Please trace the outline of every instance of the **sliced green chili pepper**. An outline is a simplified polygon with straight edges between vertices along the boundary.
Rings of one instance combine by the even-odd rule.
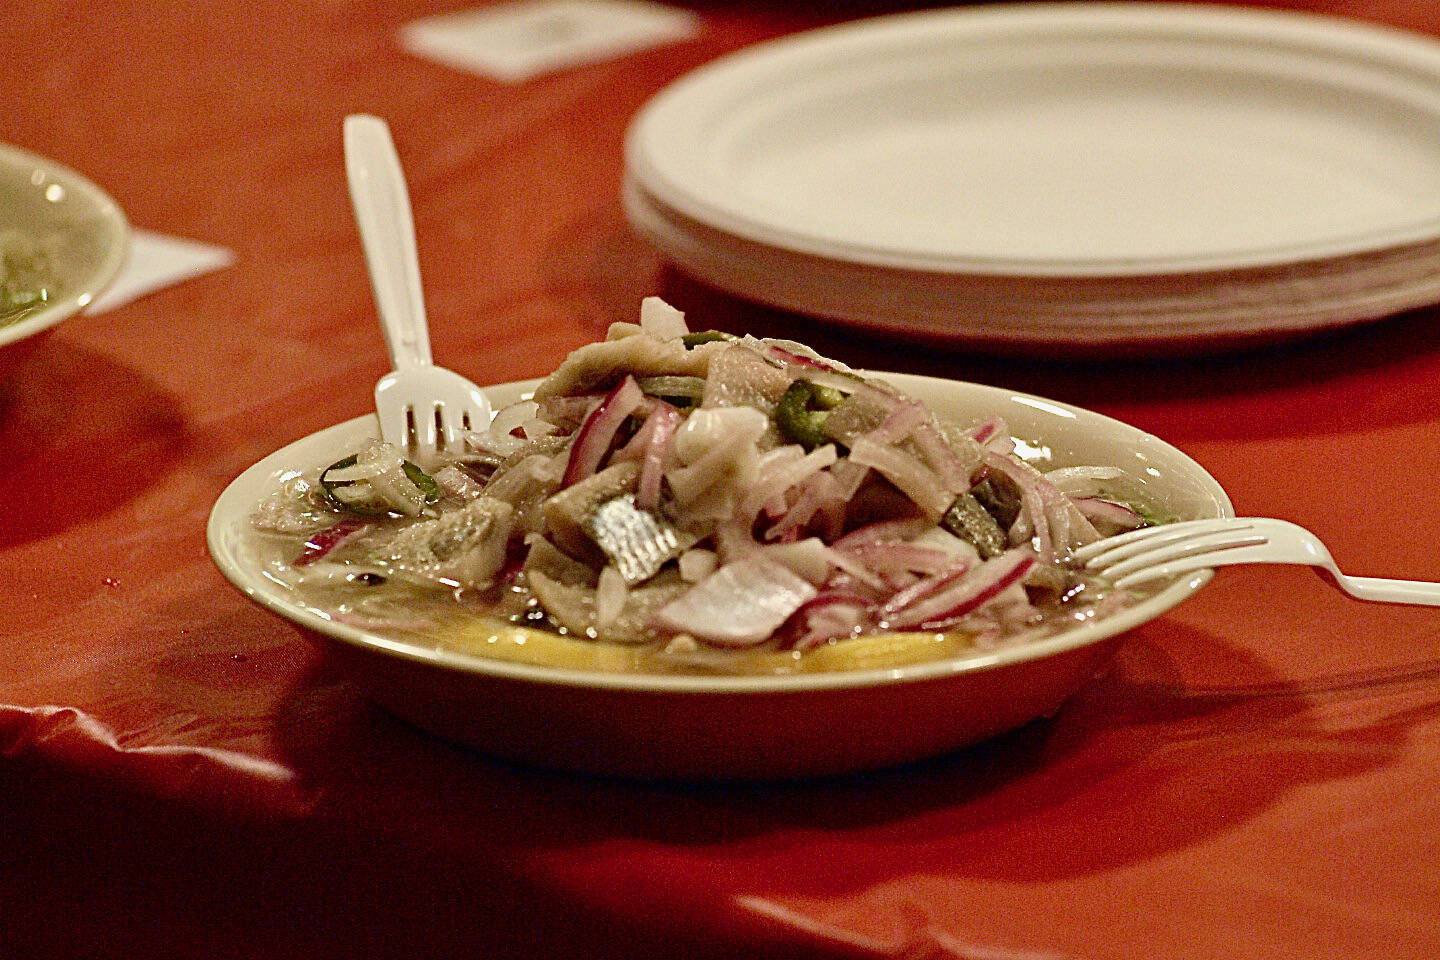
[[[388,511],[377,505],[350,500],[342,496],[340,491],[352,485],[354,481],[337,481],[329,479],[329,475],[333,471],[346,469],[355,466],[358,461],[358,455],[351,455],[329,465],[320,475],[319,482],[322,490],[328,499],[339,508],[363,516],[384,516]]]
[[[358,454],[346,457],[330,465],[320,474],[319,481],[322,490],[328,499],[339,508],[361,516],[374,517],[385,516],[393,512],[386,505],[376,502],[366,502],[360,499],[347,499],[339,492],[353,485],[355,481],[330,480],[328,475],[333,471],[346,469],[358,463]],[[402,464],[402,469],[406,476],[421,492],[427,505],[434,505],[441,497],[442,493],[437,482],[411,461],[405,460]]]
[[[695,406],[703,398],[706,382],[703,378],[691,376],[655,376],[637,378],[637,383],[646,395],[663,399],[679,407]]]
[[[402,464],[402,469],[406,476],[422,492],[426,505],[432,505],[440,500],[442,492],[436,480],[412,462],[405,460]]]
[[[796,380],[790,386],[777,405],[775,416],[777,425],[784,436],[791,441],[803,445],[807,450],[831,441],[824,429],[824,423],[829,411],[843,401],[845,395],[835,388],[815,384],[806,380]]]
[[[1126,502],[1144,522],[1144,526],[1157,526],[1175,522],[1179,518],[1173,514],[1151,505]]]
[[[740,339],[734,335],[720,330],[710,330],[706,331],[690,333],[683,335],[682,342],[687,349],[692,349],[703,344],[718,341],[734,341]]]

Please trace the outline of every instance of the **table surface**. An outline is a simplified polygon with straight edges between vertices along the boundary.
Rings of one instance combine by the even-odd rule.
[[[1195,599],[1129,636],[1116,662],[1053,718],[949,757],[897,770],[820,782],[723,786],[631,783],[504,765],[424,735],[371,708],[310,638],[240,597],[209,563],[203,529],[211,503],[235,474],[282,444],[363,412],[386,361],[345,189],[339,133],[345,113],[376,112],[391,121],[411,183],[436,356],[483,383],[529,378],[660,292],[709,326],[796,337],[853,364],[957,377],[1029,390],[1115,415],[1179,445],[1223,482],[1239,512],[1284,516],[1320,532],[1346,570],[1440,580],[1440,313],[1427,309],[1297,342],[1227,354],[1110,362],[998,356],[878,337],[738,302],[679,276],[629,229],[620,207],[621,138],[638,106],[677,76],[725,52],[794,30],[899,8],[884,3],[701,3],[698,38],[509,85],[410,57],[395,42],[401,24],[450,8],[443,0],[215,0],[88,5],[29,0],[0,16],[0,48],[25,52],[23,69],[0,70],[5,139],[82,170],[116,196],[136,226],[231,248],[235,265],[62,327],[5,362],[0,406],[0,955],[19,956],[953,957],[1070,960],[1440,957],[1440,616],[1432,609],[1360,604],[1301,568],[1226,569]],[[1425,0],[1294,0],[1288,4],[1440,35],[1440,7]]]

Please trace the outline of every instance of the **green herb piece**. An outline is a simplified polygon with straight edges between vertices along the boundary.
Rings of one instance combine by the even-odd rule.
[[[332,471],[342,470],[355,466],[358,462],[358,453],[337,461],[326,468],[319,477],[320,487],[327,498],[340,509],[365,517],[382,517],[394,512],[386,503],[373,499],[367,500],[361,491],[352,491],[349,497],[343,492],[356,485],[357,481],[330,479]],[[402,464],[402,469],[406,476],[421,492],[427,505],[432,505],[441,499],[442,492],[437,482],[411,461],[405,460]]]
[[[682,338],[682,342],[687,349],[692,349],[703,344],[718,341],[734,341],[740,339],[734,335],[720,330],[710,330],[686,334]]]
[[[411,461],[405,460],[402,464],[402,469],[406,476],[422,492],[426,505],[433,505],[441,499],[442,492],[436,480]]]
[[[777,425],[784,436],[791,441],[803,445],[807,450],[831,441],[823,428],[829,411],[844,400],[844,394],[835,388],[815,384],[806,380],[796,380],[790,386],[777,405],[775,416]]]

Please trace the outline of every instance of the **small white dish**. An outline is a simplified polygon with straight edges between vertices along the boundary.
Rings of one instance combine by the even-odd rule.
[[[1157,617],[1198,590],[1212,575],[1204,571],[1182,578],[1117,614],[1038,641],[890,668],[777,676],[695,676],[592,672],[497,660],[422,643],[403,641],[333,621],[263,574],[248,519],[282,474],[335,461],[378,432],[372,415],[349,421],[290,444],[243,472],[216,501],[208,525],[209,550],[222,573],[250,599],[315,634],[377,704],[422,728],[497,756],[548,766],[630,776],[699,779],[753,779],[841,773],[881,767],[941,754],[1052,713],[1107,661],[1125,631]],[[948,418],[968,422],[997,414],[1057,466],[1082,462],[1121,465],[1144,479],[1151,495],[1182,519],[1233,515],[1226,493],[1202,467],[1174,447],[1121,422],[1072,406],[988,386],[886,373],[893,384]],[[500,409],[534,389],[535,381],[489,388],[491,402]]]
[[[9,323],[0,323],[0,348],[47,330],[91,303],[119,272],[125,260],[130,229],[120,206],[95,184],[73,170],[20,148],[0,144],[0,244],[7,237],[44,252],[47,278],[53,282],[46,304]]]
[[[626,143],[627,209],[637,230],[680,265],[723,289],[788,309],[895,330],[1012,341],[1140,342],[1297,332],[1373,318],[1440,298],[1440,42],[1348,20],[1274,11],[1168,3],[1041,3],[986,6],[885,16],[787,37],[721,58],[681,78],[641,109]],[[828,276],[810,283],[794,269],[818,267]]]

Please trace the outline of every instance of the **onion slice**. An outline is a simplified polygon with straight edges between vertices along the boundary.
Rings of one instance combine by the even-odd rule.
[[[1020,581],[1036,562],[1035,554],[1024,548],[1013,550],[987,561],[905,608],[885,615],[882,625],[889,629],[936,629],[947,626],[991,600],[1010,586]]]
[[[367,528],[369,524],[358,520],[346,519],[312,535],[305,543],[301,552],[292,562],[292,566],[304,566],[315,562],[326,556],[346,540]]]
[[[658,506],[664,471],[670,456],[674,435],[682,420],[679,410],[666,402],[657,400],[652,406],[650,412],[630,443],[622,450],[616,453],[614,457],[628,456],[640,460],[641,469],[637,483],[636,504],[651,511]]]
[[[808,602],[794,615],[793,622],[797,632],[792,646],[799,651],[810,650],[832,640],[856,635],[871,623],[870,614],[873,604],[859,595],[842,591],[827,591]]]
[[[565,473],[562,480],[562,487],[568,487],[594,474],[600,465],[624,422],[641,404],[643,394],[633,376],[627,375],[588,416],[575,435]]]
[[[916,457],[898,448],[881,444],[866,436],[855,439],[850,451],[850,461],[875,469],[918,506],[933,522],[938,521],[954,500],[954,495],[946,490],[939,477]]]
[[[1146,521],[1133,509],[1126,505],[1098,497],[1076,499],[1072,501],[1081,514],[1094,523],[1101,523],[1118,532],[1137,529],[1145,525]]]

